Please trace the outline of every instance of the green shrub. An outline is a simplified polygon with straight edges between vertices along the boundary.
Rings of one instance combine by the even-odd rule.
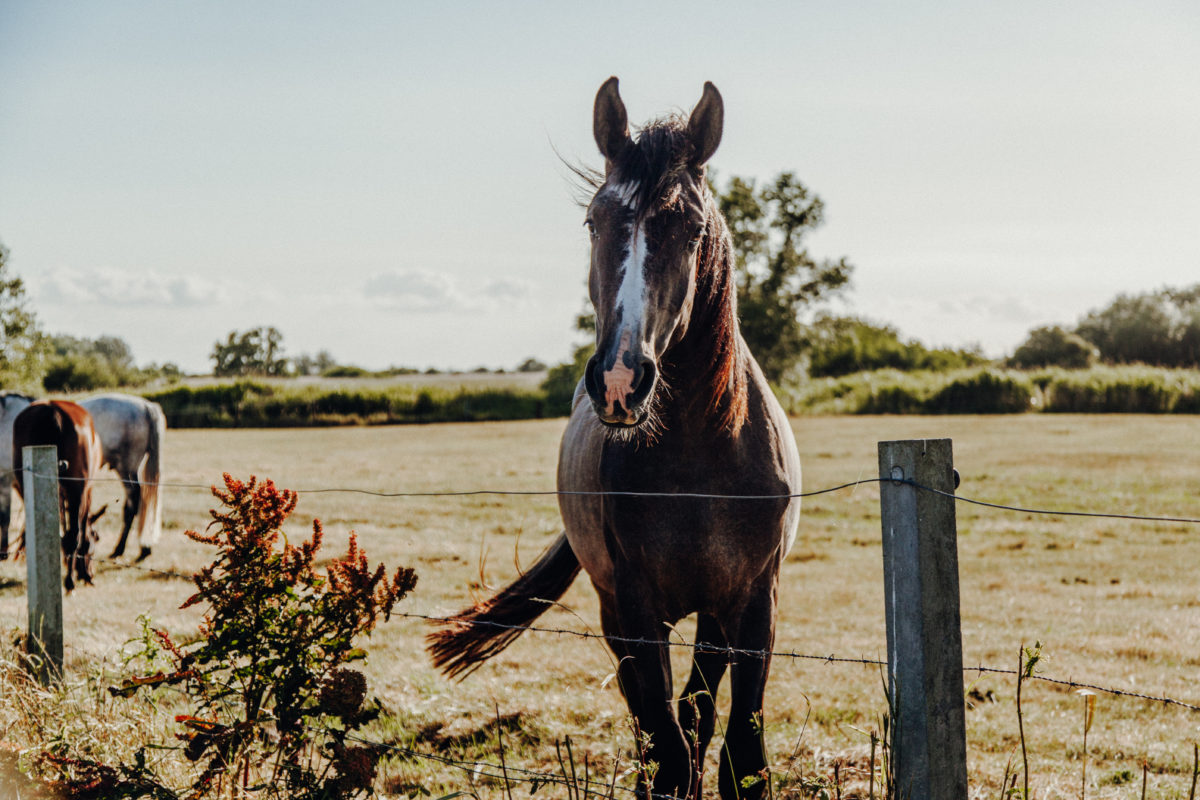
[[[942,414],[987,414],[1022,413],[1032,409],[1034,394],[1033,384],[1025,377],[985,370],[974,374],[955,378],[936,392],[925,405],[923,413]]]
[[[321,371],[321,377],[338,378],[359,377],[363,377],[373,374],[368,370],[361,367],[350,365],[337,365]]]
[[[289,427],[530,419],[543,417],[546,409],[545,397],[542,392],[516,389],[427,387],[418,389],[410,384],[370,390],[326,389],[316,386],[293,386],[240,381],[235,383],[195,387],[180,386],[145,395],[163,407],[169,426],[176,428],[231,427]]]
[[[897,330],[891,326],[877,324],[855,317],[838,317],[826,314],[818,317],[806,331],[806,352],[808,359],[808,372],[811,377],[836,377],[858,372],[891,368],[906,371],[944,371],[979,365],[987,361],[977,350],[928,349],[917,340],[902,341]]]
[[[913,414],[922,413],[924,406],[923,392],[910,386],[900,385],[890,385],[881,387],[871,392],[862,402],[855,412],[861,414]]]
[[[1170,379],[1169,371],[1138,367],[1130,369],[1105,369],[1076,374],[1062,374],[1048,384],[1046,391],[1047,398],[1045,410],[1053,412],[1088,413],[1170,413],[1176,410],[1185,394],[1180,381]]]
[[[583,376],[586,364],[593,351],[592,345],[584,345],[576,348],[571,362],[563,363],[550,368],[540,386],[545,395],[545,408],[547,416],[565,416],[571,414],[571,404],[579,381]]]
[[[1009,365],[1021,369],[1032,369],[1055,366],[1070,369],[1082,369],[1093,365],[1099,357],[1098,348],[1077,334],[1068,331],[1059,326],[1044,326],[1030,331],[1024,343],[1020,345],[1009,360]]]

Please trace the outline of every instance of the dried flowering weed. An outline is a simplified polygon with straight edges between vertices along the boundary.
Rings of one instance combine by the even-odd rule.
[[[225,489],[212,489],[220,503],[206,532],[186,531],[188,538],[216,549],[214,560],[195,575],[196,592],[182,604],[205,609],[197,640],[178,646],[164,630],[143,637],[146,660],[170,665],[152,675],[132,676],[110,692],[125,697],[170,684],[183,691],[194,705],[194,713],[175,716],[183,754],[197,765],[194,780],[179,792],[155,780],[144,765],[91,765],[90,773],[74,761],[70,773],[101,780],[118,791],[138,787],[159,798],[287,797],[335,800],[371,794],[379,750],[347,744],[347,737],[380,714],[378,702],[367,700],[366,677],[346,665],[367,656],[355,641],[370,632],[417,583],[414,570],[400,567],[390,575],[382,564],[372,568],[352,532],[346,554],[331,561],[323,573],[313,566],[323,540],[322,526],[314,520],[311,538],[295,545],[288,543],[281,527],[296,508],[297,493],[279,489],[270,481],[240,480],[224,475]],[[61,768],[58,785],[66,790],[79,789]]]

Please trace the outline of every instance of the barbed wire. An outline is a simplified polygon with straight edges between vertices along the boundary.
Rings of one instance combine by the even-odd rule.
[[[507,624],[483,620],[467,620],[452,616],[441,616],[427,613],[393,611],[391,616],[450,625],[463,625],[549,634],[630,645],[662,645],[704,653],[780,658],[838,664],[887,667],[887,661],[862,657],[850,657],[833,654],[822,655],[801,653],[794,650],[759,650],[690,642],[669,638],[665,641],[631,637],[622,637],[564,628]],[[1026,679],[1072,688],[1088,689],[1119,697],[1155,702],[1200,713],[1200,705],[1179,700],[1163,695],[1152,695],[1079,681],[1034,674]],[[93,557],[96,562],[115,565],[112,569],[132,569],[194,582],[194,575],[101,557]],[[979,665],[969,666],[964,665],[961,671],[1013,676],[1019,675],[1017,670]],[[547,602],[548,606],[560,604]]]
[[[933,488],[909,479],[873,477],[860,479],[820,489],[793,493],[761,494],[739,494],[687,492],[552,490],[511,490],[489,489],[464,490],[387,491],[347,487],[324,487],[292,490],[299,494],[323,494],[336,493],[359,494],[384,498],[407,498],[497,496],[531,497],[544,496],[617,497],[754,501],[759,500],[804,499],[866,485],[887,482],[910,486],[923,491],[953,499],[958,502],[1017,513],[1051,516],[1076,517],[1185,524],[1200,524],[1200,517],[1125,514],[1121,513],[1029,508],[987,501]],[[158,482],[145,485],[174,488],[213,490],[216,485],[182,483]],[[120,483],[124,485],[130,483],[118,478],[96,477],[89,479],[62,476],[59,481],[84,481]],[[53,477],[39,473],[37,477]]]

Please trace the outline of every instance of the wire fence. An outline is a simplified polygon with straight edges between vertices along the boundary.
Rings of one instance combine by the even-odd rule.
[[[809,498],[867,485],[885,482],[911,486],[920,490],[951,498],[960,503],[1010,512],[1048,516],[1091,518],[1200,525],[1200,517],[1127,514],[1123,513],[1025,507],[987,501],[929,487],[908,479],[872,477],[859,479],[819,489],[793,493],[765,494],[738,494],[686,492],[535,490],[474,489],[470,490],[389,491],[351,487],[323,487],[294,489],[295,494],[355,494],[386,498],[419,498],[493,496],[506,497],[554,497],[565,496],[694,499],[750,501]],[[211,491],[220,485],[176,482],[148,483],[144,485],[168,488]],[[59,476],[58,481],[128,484],[121,479],[104,477],[78,478]]]
[[[959,503],[1008,512],[1058,517],[1112,519],[1156,523],[1200,525],[1200,518],[1172,515],[1140,515],[1112,512],[1033,508],[994,502],[938,490],[907,479],[863,478],[815,490],[785,494],[739,495],[702,493],[476,489],[462,490],[390,491],[352,487],[319,487],[294,490],[299,494],[353,494],[387,498],[545,497],[576,496],[658,498],[745,501],[809,498],[887,481],[952,498]],[[403,758],[431,761],[465,772],[472,781],[482,778],[510,783],[529,783],[531,793],[546,785],[562,785],[583,796],[612,797],[615,792],[635,792],[616,783],[634,770],[630,767],[623,775],[619,773],[620,752],[609,782],[583,783],[568,776],[565,764],[560,773],[524,769],[504,763],[456,759],[443,754],[425,752],[408,747],[352,736],[357,742]],[[452,625],[474,625],[621,644],[663,644],[659,641],[609,636],[584,630],[531,625],[519,626],[426,613],[397,611],[391,616],[433,624]],[[755,651],[668,639],[668,647],[733,656],[742,655],[883,668],[888,662],[873,658],[803,653],[792,650]],[[1200,705],[1162,695],[1147,694],[1083,681],[1033,674],[1024,678],[1070,689],[1080,689],[1178,708],[1190,712],[1200,712]],[[134,570],[192,582],[194,575],[174,570],[165,570],[124,560],[98,557],[94,560],[116,570]],[[1017,678],[1019,670],[980,665],[963,666],[963,674],[989,674]],[[213,491],[214,485],[164,481],[157,484],[160,488]],[[119,478],[96,477],[93,482],[127,484]],[[62,481],[83,479],[59,477]]]
[[[1022,513],[1035,513],[1060,516],[1111,518],[1141,521],[1200,524],[1200,519],[1169,516],[1149,516],[1091,512],[1038,510],[987,502],[940,491],[909,480],[869,478],[793,495],[779,495],[770,497],[809,497],[888,480],[984,507]],[[445,625],[468,625],[572,637],[628,645],[662,645],[660,641],[615,636],[571,629],[529,625],[511,625],[485,620],[465,620],[452,616],[412,612],[394,612],[392,616]],[[842,664],[882,667],[888,662],[873,658],[840,656],[836,654],[811,654],[788,650],[760,651],[667,639],[667,647],[731,656],[742,655]],[[600,496],[693,497],[724,499],[759,499],[764,496],[653,493],[559,492],[555,491],[515,492],[496,490],[478,490],[470,492],[378,492],[367,490],[339,488],[316,490],[326,492],[357,492],[389,497],[462,496],[474,494],[533,495],[579,494]],[[1153,702],[1199,712],[1200,705],[1165,696],[1130,691],[1093,683],[1033,674],[1030,679],[1073,689],[1085,689],[1110,695]],[[97,557],[96,561],[121,569],[133,569],[189,581],[192,575],[176,571],[159,569],[127,561]],[[962,667],[964,673],[991,674],[1017,677],[1018,670],[980,665]],[[197,484],[186,484],[190,488],[199,488]]]

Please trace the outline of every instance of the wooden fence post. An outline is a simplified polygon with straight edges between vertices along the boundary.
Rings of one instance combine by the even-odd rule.
[[[27,574],[28,630],[28,651],[40,656],[36,678],[45,685],[61,677],[63,662],[63,629],[59,485],[57,447],[51,446],[27,446],[23,450],[23,489],[26,519],[25,535]]]
[[[911,800],[964,800],[967,796],[965,717],[955,513],[952,442],[948,439],[879,442],[879,458],[888,659],[888,690],[893,730],[895,797]],[[903,481],[909,481],[947,494],[925,491]]]

